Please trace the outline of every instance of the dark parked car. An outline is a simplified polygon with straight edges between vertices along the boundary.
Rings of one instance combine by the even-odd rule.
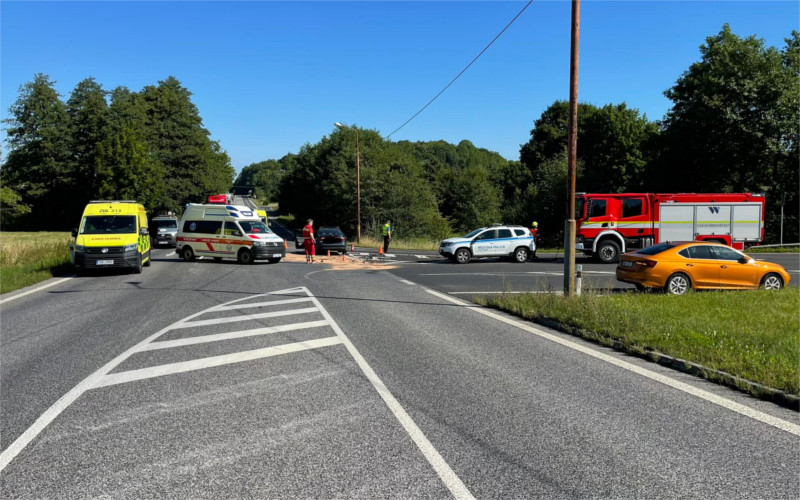
[[[176,248],[178,227],[178,219],[174,216],[158,216],[151,219],[150,234],[152,246],[158,246],[163,244]]]
[[[318,254],[322,254],[328,251],[344,253],[347,253],[346,237],[338,226],[320,226],[316,232],[316,250]]]

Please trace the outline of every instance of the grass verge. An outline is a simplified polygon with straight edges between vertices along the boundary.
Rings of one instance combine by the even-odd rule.
[[[755,247],[750,247],[743,251],[747,254],[752,253],[800,253],[800,247],[794,246],[796,247],[757,247],[753,246]]]
[[[528,319],[549,319],[585,330],[588,335],[605,344],[617,340],[632,351],[645,355],[652,350],[718,370],[795,395],[800,395],[800,325],[798,319],[800,304],[800,288],[789,288],[779,292],[759,291],[691,293],[680,297],[657,294],[626,293],[609,295],[589,294],[573,297],[551,294],[503,295],[489,300],[488,305]]]
[[[72,271],[68,246],[70,237],[69,233],[53,232],[1,232],[0,237],[0,293],[7,293],[45,280],[55,276],[66,274]]]

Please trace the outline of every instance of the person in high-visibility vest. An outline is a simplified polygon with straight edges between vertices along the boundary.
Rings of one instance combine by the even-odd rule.
[[[391,222],[392,221],[388,220],[382,227],[382,234],[384,243],[383,244],[383,249],[384,253],[388,252],[389,246],[392,236]]]
[[[313,219],[308,219],[307,225],[303,227],[303,241],[306,257],[307,263],[315,263],[315,238],[313,228]]]
[[[534,249],[532,254],[532,258],[537,258],[536,256],[536,252],[538,248],[537,235],[538,237],[538,222],[534,221],[533,220],[531,231],[534,241],[535,244]]]

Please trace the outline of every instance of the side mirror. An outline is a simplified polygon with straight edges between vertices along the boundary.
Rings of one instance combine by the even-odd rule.
[[[237,230],[233,230],[231,234],[234,236],[242,236],[241,232]]]
[[[743,256],[737,261],[742,264],[746,264],[750,262],[750,258],[745,256]]]
[[[146,227],[142,227],[140,230],[140,234],[144,236],[148,235],[149,233],[148,229]]]
[[[78,229],[77,228],[73,228],[71,232],[71,236],[74,238],[77,237],[78,233]]]

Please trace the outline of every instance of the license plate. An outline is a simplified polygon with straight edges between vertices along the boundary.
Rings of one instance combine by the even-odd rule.
[[[630,261],[623,261],[620,263],[620,267],[632,267],[633,263]]]
[[[282,256],[282,254],[278,254],[280,253],[276,254],[272,254],[272,257],[275,258],[281,258]]]
[[[96,265],[113,265],[114,261],[112,260],[97,260],[96,263]]]

